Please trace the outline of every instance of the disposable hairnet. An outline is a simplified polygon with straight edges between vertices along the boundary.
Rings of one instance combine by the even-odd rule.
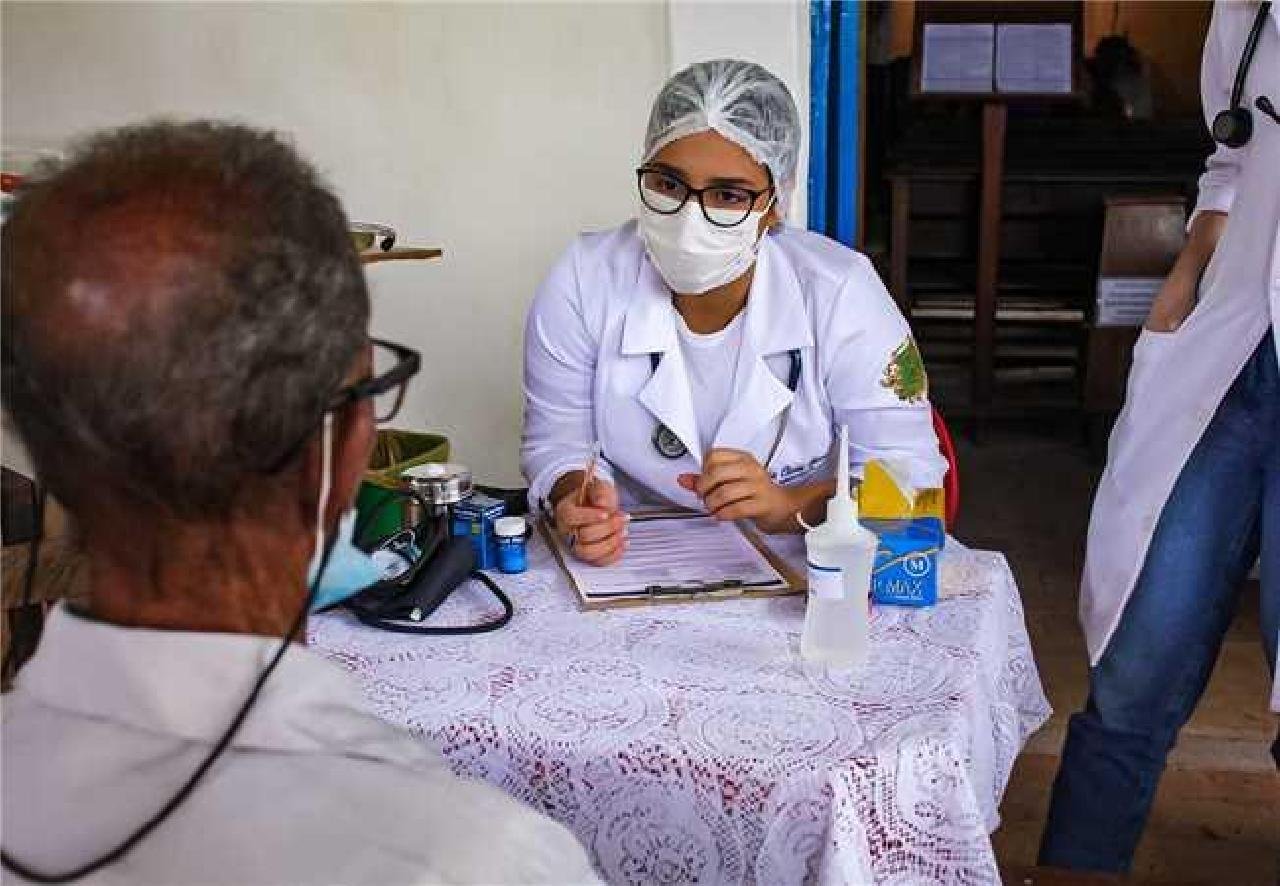
[[[646,132],[643,162],[647,162],[666,145],[685,136],[711,129],[743,148],[758,162],[766,166],[780,191],[779,202],[784,211],[795,180],[801,134],[800,118],[791,94],[783,82],[760,65],[739,60],[723,59],[693,64],[672,76],[665,84],[654,103]]]

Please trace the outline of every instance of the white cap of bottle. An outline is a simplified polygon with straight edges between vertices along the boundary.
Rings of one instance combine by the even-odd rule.
[[[497,537],[522,537],[526,534],[527,528],[526,520],[520,516],[508,516],[497,519],[494,524],[494,532]]]

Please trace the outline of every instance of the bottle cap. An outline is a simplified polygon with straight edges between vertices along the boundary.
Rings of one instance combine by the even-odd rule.
[[[520,516],[510,516],[500,518],[494,522],[494,531],[496,536],[501,537],[522,537],[526,534],[527,526],[525,519]]]
[[[837,485],[834,493],[827,503],[827,522],[835,526],[845,526],[856,525],[858,517],[857,505],[851,494],[850,486],[849,445],[849,435],[848,426],[841,426],[837,472]]]

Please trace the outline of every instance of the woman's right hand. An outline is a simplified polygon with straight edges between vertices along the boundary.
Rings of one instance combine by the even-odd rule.
[[[1186,267],[1176,267],[1164,280],[1153,301],[1145,325],[1146,329],[1159,333],[1169,333],[1176,332],[1195,307],[1197,299],[1198,275],[1190,272]]]
[[[1147,330],[1158,333],[1175,333],[1191,314],[1198,301],[1200,280],[1226,227],[1227,213],[1207,210],[1195,213],[1185,242],[1170,272],[1163,282],[1153,302],[1144,326]]]
[[[603,566],[619,562],[626,550],[628,515],[620,509],[618,493],[611,483],[597,477],[588,485],[583,506],[577,504],[578,491],[582,480],[582,472],[574,472],[560,479],[553,491],[553,513],[555,528],[577,559],[592,565]]]

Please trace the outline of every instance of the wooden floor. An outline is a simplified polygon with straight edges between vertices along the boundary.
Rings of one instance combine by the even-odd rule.
[[[1091,464],[1070,428],[992,432],[980,446],[959,440],[963,499],[957,536],[968,545],[1001,550],[1009,556],[1022,592],[1033,647],[1054,715],[1019,760],[1002,806],[1003,825],[993,839],[1010,883],[1046,884],[1072,882],[1032,871],[1067,717],[1082,704],[1086,691],[1087,661],[1075,610],[1089,506],[1099,467]],[[1259,638],[1256,588],[1250,588],[1225,644],[1208,691],[1172,757],[1129,883],[1280,884],[1280,779],[1267,751],[1278,722],[1267,710],[1270,686]]]

